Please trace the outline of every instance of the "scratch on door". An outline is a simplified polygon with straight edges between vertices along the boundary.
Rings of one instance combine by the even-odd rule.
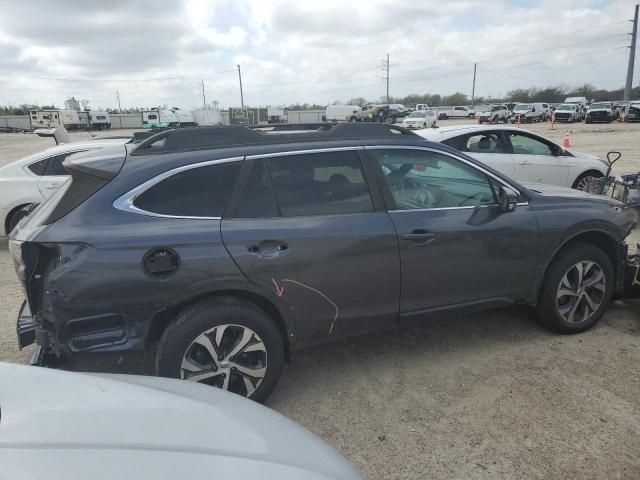
[[[295,280],[285,278],[281,280],[282,285],[279,285],[277,281],[273,277],[272,279],[276,292],[276,296],[283,297],[285,289],[284,283],[287,282],[297,285],[312,291],[320,296],[324,299],[331,304],[335,311],[333,319],[330,325],[329,335],[331,335],[336,321],[338,317],[339,313],[339,309],[337,305],[327,296],[319,290],[303,283],[299,282]]]

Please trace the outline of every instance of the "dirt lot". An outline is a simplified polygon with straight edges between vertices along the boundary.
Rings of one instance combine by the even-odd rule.
[[[368,479],[640,479],[640,302],[615,302],[597,327],[579,336],[556,336],[537,326],[527,308],[514,308],[444,321],[436,321],[298,352],[268,405],[317,433],[352,461]],[[617,149],[624,153],[616,172],[640,171],[640,124],[562,125],[552,132],[548,123],[529,128],[559,141],[567,128],[572,130],[576,150],[603,156],[608,150]],[[15,318],[22,299],[4,240],[0,240],[0,361],[24,362],[29,353],[16,351]],[[51,140],[20,134],[0,134],[0,165],[51,145]],[[74,138],[87,137],[79,132]]]

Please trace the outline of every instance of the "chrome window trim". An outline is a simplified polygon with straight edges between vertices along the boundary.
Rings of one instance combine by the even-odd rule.
[[[473,206],[451,207],[423,208],[417,209],[400,209],[388,210],[389,213],[400,213],[422,211],[441,211],[452,210],[473,209],[480,208],[497,207],[499,204],[491,204],[487,205]],[[527,202],[516,203],[517,206],[527,206],[530,204]]]
[[[129,191],[115,200],[112,205],[116,209],[127,212],[136,214],[163,218],[186,219],[215,220],[221,220],[220,216],[211,217],[205,216],[170,215],[157,213],[144,210],[139,208],[134,205],[136,198],[153,186],[162,181],[178,173],[189,170],[202,167],[219,164],[242,161],[245,157],[232,157],[221,159],[202,162],[186,165],[169,170],[148,180]]]
[[[514,191],[517,195],[521,195],[520,191],[509,183],[499,177],[470,161],[441,150],[428,147],[416,146],[394,145],[377,145],[373,146],[364,146],[365,150],[395,149],[400,150],[418,150],[427,151],[447,156],[464,163],[472,168],[480,171],[486,175],[501,183]],[[460,207],[446,207],[449,208],[462,208]]]

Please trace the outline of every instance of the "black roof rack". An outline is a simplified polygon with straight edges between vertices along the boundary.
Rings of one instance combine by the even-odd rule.
[[[418,136],[412,132],[399,126],[381,123],[370,123],[343,123],[335,124],[331,123],[309,124],[278,124],[250,127],[239,125],[204,127],[195,127],[167,130],[143,140],[131,154],[138,155],[218,148],[237,146],[243,146],[347,139],[384,138],[396,137],[396,135],[405,135]]]

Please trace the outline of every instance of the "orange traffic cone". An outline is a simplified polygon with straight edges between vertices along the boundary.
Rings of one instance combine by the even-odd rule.
[[[569,131],[566,131],[562,141],[562,146],[566,148],[568,148],[572,146],[571,143],[571,138],[569,134]]]

